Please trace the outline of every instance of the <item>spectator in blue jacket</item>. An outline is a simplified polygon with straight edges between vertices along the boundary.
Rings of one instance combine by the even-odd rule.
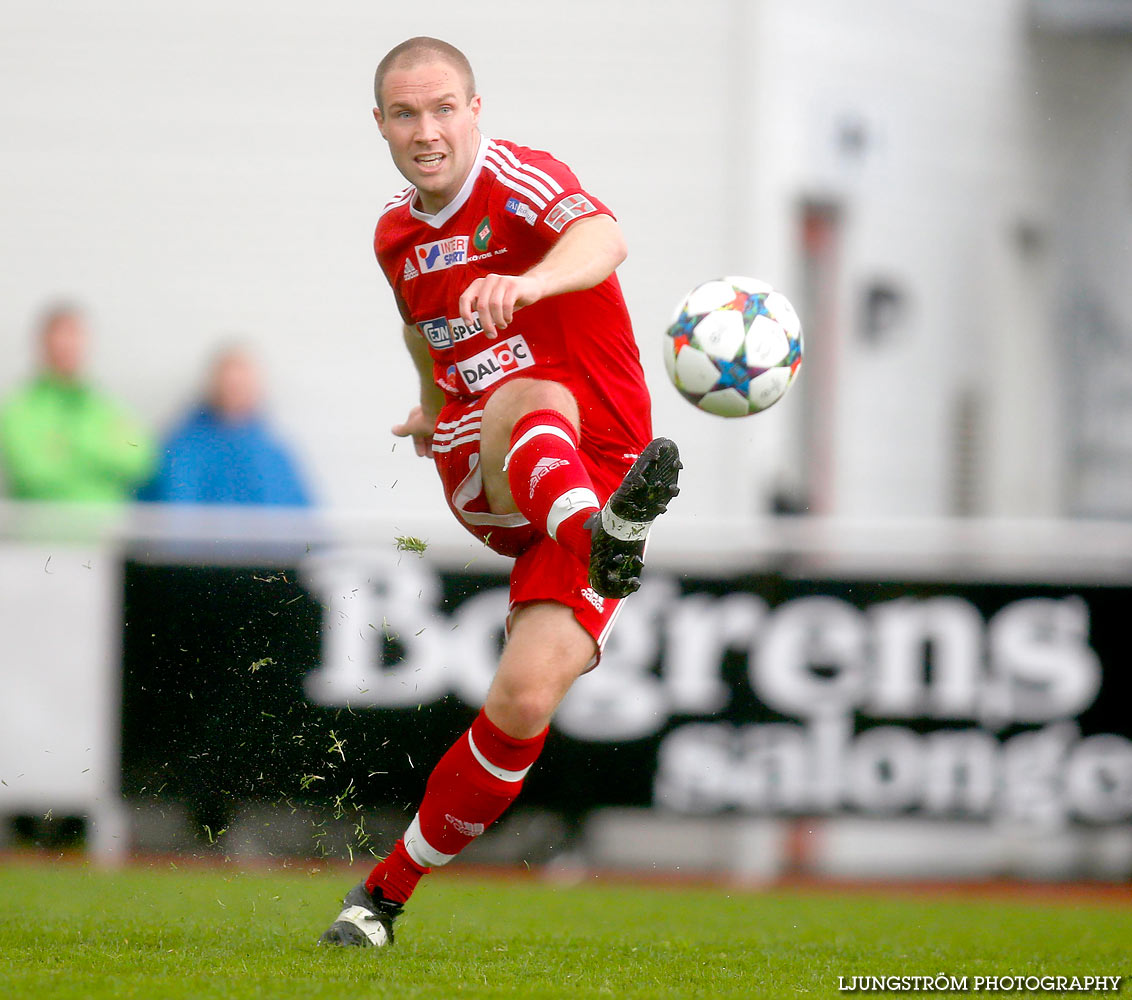
[[[262,409],[262,383],[256,359],[243,347],[233,346],[222,349],[216,356],[209,371],[204,401],[176,426],[161,446],[159,471],[141,493],[141,499],[162,502],[270,505],[299,507],[310,506],[310,497],[294,459],[269,427]]]

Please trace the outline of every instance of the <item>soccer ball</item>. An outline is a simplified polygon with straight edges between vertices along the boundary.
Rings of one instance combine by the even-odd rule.
[[[664,360],[668,376],[681,395],[703,411],[725,417],[742,417],[765,410],[783,397],[796,375],[802,361],[802,335],[800,319],[788,299],[765,282],[738,276],[709,281],[694,288],[678,305],[664,341]]]

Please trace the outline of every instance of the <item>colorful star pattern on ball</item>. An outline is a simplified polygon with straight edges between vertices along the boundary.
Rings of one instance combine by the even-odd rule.
[[[735,361],[729,362],[717,362],[719,370],[719,378],[715,386],[716,390],[731,388],[735,389],[744,395],[748,392],[749,384],[752,374],[751,370],[743,363]]]
[[[746,300],[742,307],[745,323],[749,326],[758,315],[770,316],[766,306],[766,295],[761,293],[746,295]]]
[[[667,374],[682,396],[701,410],[714,415],[728,417],[747,416],[770,407],[785,394],[799,370],[803,352],[801,331],[796,313],[787,299],[764,282],[736,277],[707,282],[693,289],[685,298],[666,334],[664,359]],[[741,327],[730,317],[725,321],[717,317],[722,313],[742,315]],[[702,336],[696,332],[707,318],[714,317]],[[747,360],[758,358],[757,366]]]

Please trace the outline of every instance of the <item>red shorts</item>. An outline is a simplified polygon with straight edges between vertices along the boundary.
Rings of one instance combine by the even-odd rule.
[[[529,522],[521,513],[500,515],[490,512],[479,467],[480,427],[486,397],[474,400],[448,402],[439,415],[433,440],[433,456],[449,506],[462,525],[494,551],[515,559],[510,578],[510,608],[512,612],[521,604],[537,601],[555,601],[571,608],[582,627],[595,639],[600,653],[621,605],[621,600],[602,597],[589,586],[587,566]],[[623,453],[612,455],[592,449],[584,439],[578,450],[600,503],[604,503],[629,470],[639,448],[628,445]]]

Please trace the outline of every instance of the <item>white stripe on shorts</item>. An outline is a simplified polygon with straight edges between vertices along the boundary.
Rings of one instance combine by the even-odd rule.
[[[477,410],[471,411],[465,414],[455,421],[449,422],[438,422],[436,426],[438,430],[445,430],[458,427],[462,424],[474,420],[478,420],[483,415],[483,408]]]
[[[455,436],[462,435],[474,431],[478,431],[482,428],[479,420],[462,424],[451,429],[441,430],[434,431],[434,440],[448,440]]]
[[[445,452],[450,451],[465,444],[476,442],[480,439],[480,434],[477,432],[453,439],[438,442],[435,437],[433,443],[433,452]]]

